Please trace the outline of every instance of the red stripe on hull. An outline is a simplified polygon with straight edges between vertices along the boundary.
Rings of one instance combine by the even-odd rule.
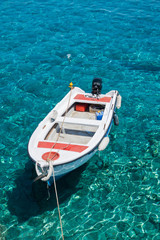
[[[88,146],[78,145],[69,144],[57,143],[56,144],[53,142],[44,142],[40,141],[42,142],[38,142],[38,148],[50,148],[63,150],[68,151],[78,152],[80,153],[88,148]]]
[[[98,99],[96,98],[85,97],[85,95],[83,94],[77,94],[74,98],[74,99],[79,100],[91,101],[102,102],[110,102],[111,101],[111,97],[103,97]]]

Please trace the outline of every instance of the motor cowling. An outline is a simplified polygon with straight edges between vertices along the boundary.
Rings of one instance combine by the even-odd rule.
[[[102,84],[102,79],[100,78],[94,78],[92,82],[92,92],[93,96],[94,94],[98,95],[101,94]]]

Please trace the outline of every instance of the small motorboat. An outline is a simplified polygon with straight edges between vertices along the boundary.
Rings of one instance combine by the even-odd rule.
[[[28,148],[29,155],[34,162],[37,175],[37,179],[41,179],[43,181],[47,181],[49,186],[53,183],[54,177],[56,180],[79,167],[88,161],[97,151],[101,151],[105,149],[110,141],[108,136],[113,122],[117,125],[119,124],[118,116],[116,115],[115,111],[121,107],[121,97],[117,90],[113,90],[105,94],[101,94],[102,84],[102,80],[99,78],[94,78],[92,84],[92,93],[87,93],[77,87],[73,87],[72,82],[70,85],[71,90],[67,94],[49,113],[39,124],[35,131],[33,133],[29,141]]]

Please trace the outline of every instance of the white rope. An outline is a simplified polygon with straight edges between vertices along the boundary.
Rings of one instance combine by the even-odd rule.
[[[51,160],[54,160],[55,155],[59,152],[56,152],[54,156],[50,159],[52,149],[54,148],[59,139],[64,123],[66,115],[66,114],[68,111],[70,103],[71,97],[72,88],[71,86],[70,96],[69,94],[69,99],[68,103],[67,108],[64,115],[63,122],[62,122],[60,130],[56,140],[55,144],[51,147],[50,152],[48,156],[47,160],[50,164]],[[62,240],[64,240],[63,230],[61,216],[59,204],[59,201],[58,196],[56,183],[54,169],[53,165],[51,164],[52,165],[53,177],[54,186],[56,197],[57,204],[58,210],[59,218],[61,229]]]
[[[54,186],[56,197],[57,204],[58,210],[59,218],[61,229],[62,240],[64,240],[63,230],[61,216],[59,204],[59,202],[57,190],[55,176],[54,171],[54,167],[53,169],[53,176]]]
[[[54,158],[59,151],[55,152],[55,153],[52,157],[51,159],[50,156],[51,158],[52,148],[53,150],[58,141],[63,127],[66,115],[66,114],[68,111],[70,103],[71,97],[71,93],[73,88],[71,85],[71,90],[70,92],[69,99],[66,111],[65,112],[64,116],[59,133],[55,142],[51,148],[49,154],[47,158],[47,161],[49,165],[49,170],[47,176],[42,178],[41,180],[44,181],[48,181],[52,174],[53,171],[53,178],[54,186],[56,197],[57,204],[58,210],[59,218],[61,229],[62,240],[64,240],[63,229],[62,225],[60,209],[59,205],[59,201],[58,196],[56,183],[54,169],[54,167],[51,161],[53,160],[54,162]],[[38,165],[37,161],[35,166],[36,170],[38,176],[39,169],[38,171]],[[64,149],[68,147],[70,144],[70,143],[65,147],[64,148]]]

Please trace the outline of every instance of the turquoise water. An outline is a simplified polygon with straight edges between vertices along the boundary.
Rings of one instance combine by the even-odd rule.
[[[95,76],[103,78],[103,93],[115,89],[119,91],[123,99],[122,107],[118,112],[120,123],[119,127],[113,126],[110,136],[110,143],[108,147],[100,156],[96,155],[85,165],[57,182],[64,235],[65,239],[83,240],[138,239],[159,240],[160,236],[160,128],[159,114],[160,110],[160,4],[159,0],[118,0],[110,1],[64,0],[60,1],[54,0],[43,1],[39,0],[1,0],[0,5],[0,54],[0,110],[1,124],[0,133],[1,137],[0,142],[1,157],[0,166],[0,240],[36,239],[58,240],[61,236],[54,189],[51,189],[51,198],[47,201],[47,193],[46,184],[42,182],[31,183],[35,176],[35,171],[26,151],[29,138],[38,124],[55,105],[69,91],[68,84],[72,81],[77,86],[82,88],[90,93],[92,80]]]

